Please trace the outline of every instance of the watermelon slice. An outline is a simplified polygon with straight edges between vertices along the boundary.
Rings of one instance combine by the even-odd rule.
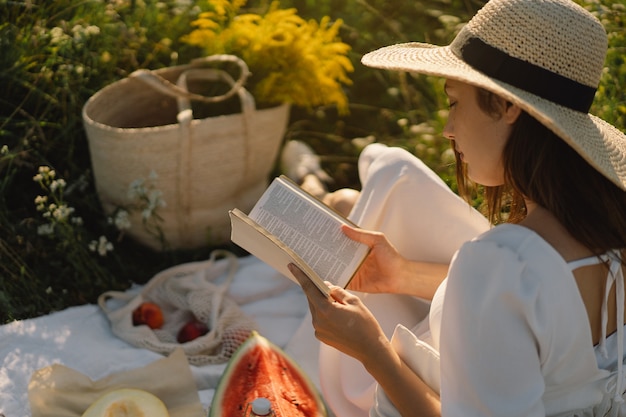
[[[209,417],[229,417],[249,415],[252,402],[258,398],[267,398],[271,404],[272,415],[276,417],[326,417],[327,413],[324,403],[317,389],[297,363],[278,347],[254,330],[249,337],[238,349],[231,358],[217,386],[210,409]]]

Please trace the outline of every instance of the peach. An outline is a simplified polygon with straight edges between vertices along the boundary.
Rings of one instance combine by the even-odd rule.
[[[150,302],[144,302],[138,307],[134,310],[132,315],[133,325],[137,326],[140,325],[146,325],[153,329],[157,329],[161,328],[164,322],[163,314],[161,308],[157,304]]]

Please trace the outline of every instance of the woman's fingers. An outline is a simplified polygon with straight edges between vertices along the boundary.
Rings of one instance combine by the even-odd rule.
[[[333,300],[338,302],[342,304],[346,304],[349,298],[355,296],[350,293],[342,288],[331,283],[325,280],[325,284],[329,287],[330,295]]]
[[[288,268],[303,289],[305,293],[308,293],[307,289],[311,284],[313,287],[313,284],[306,274],[299,268],[295,265],[295,264],[292,263],[288,264]]]
[[[363,342],[374,346],[380,338],[381,331],[374,317],[362,303],[358,297],[338,286],[326,283],[329,287],[332,300],[326,297],[295,264],[289,264],[288,268],[301,286],[307,297],[316,338],[325,343],[349,355],[359,359],[363,351]]]
[[[320,297],[326,299],[326,297],[309,278],[296,264],[290,263],[287,267],[296,279],[302,288],[305,294],[310,301],[315,297]]]
[[[347,225],[342,225],[342,230],[345,235],[351,239],[358,242],[365,244],[371,248],[381,240],[385,237],[381,232],[365,230]]]

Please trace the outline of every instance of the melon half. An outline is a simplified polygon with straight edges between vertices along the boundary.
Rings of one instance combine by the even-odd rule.
[[[82,417],[169,417],[168,410],[162,401],[154,395],[146,391],[138,389],[118,389],[107,393],[96,400],[82,415]]]
[[[274,417],[323,417],[327,416],[325,405],[317,389],[297,363],[279,348],[254,330],[249,337],[238,349],[231,358],[217,386],[211,405],[209,417],[226,417],[243,416],[245,410],[249,413],[252,402],[256,399],[263,398],[268,399]]]

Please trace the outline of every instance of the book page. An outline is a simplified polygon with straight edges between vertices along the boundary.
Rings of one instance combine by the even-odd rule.
[[[293,250],[283,243],[276,237],[270,234],[263,228],[238,209],[233,209],[229,211],[232,228],[232,240],[237,244],[296,283],[297,281],[287,267],[289,263],[295,263],[304,272],[326,297],[330,297],[329,290],[323,279],[318,276],[316,272],[309,267]]]
[[[349,222],[325,206],[320,201],[309,195],[285,179],[279,178],[274,180],[252,211],[248,216],[276,237],[300,256],[304,262],[322,278],[336,285],[345,286],[369,250],[367,246],[351,240],[344,235],[340,228],[341,224],[348,224]]]

